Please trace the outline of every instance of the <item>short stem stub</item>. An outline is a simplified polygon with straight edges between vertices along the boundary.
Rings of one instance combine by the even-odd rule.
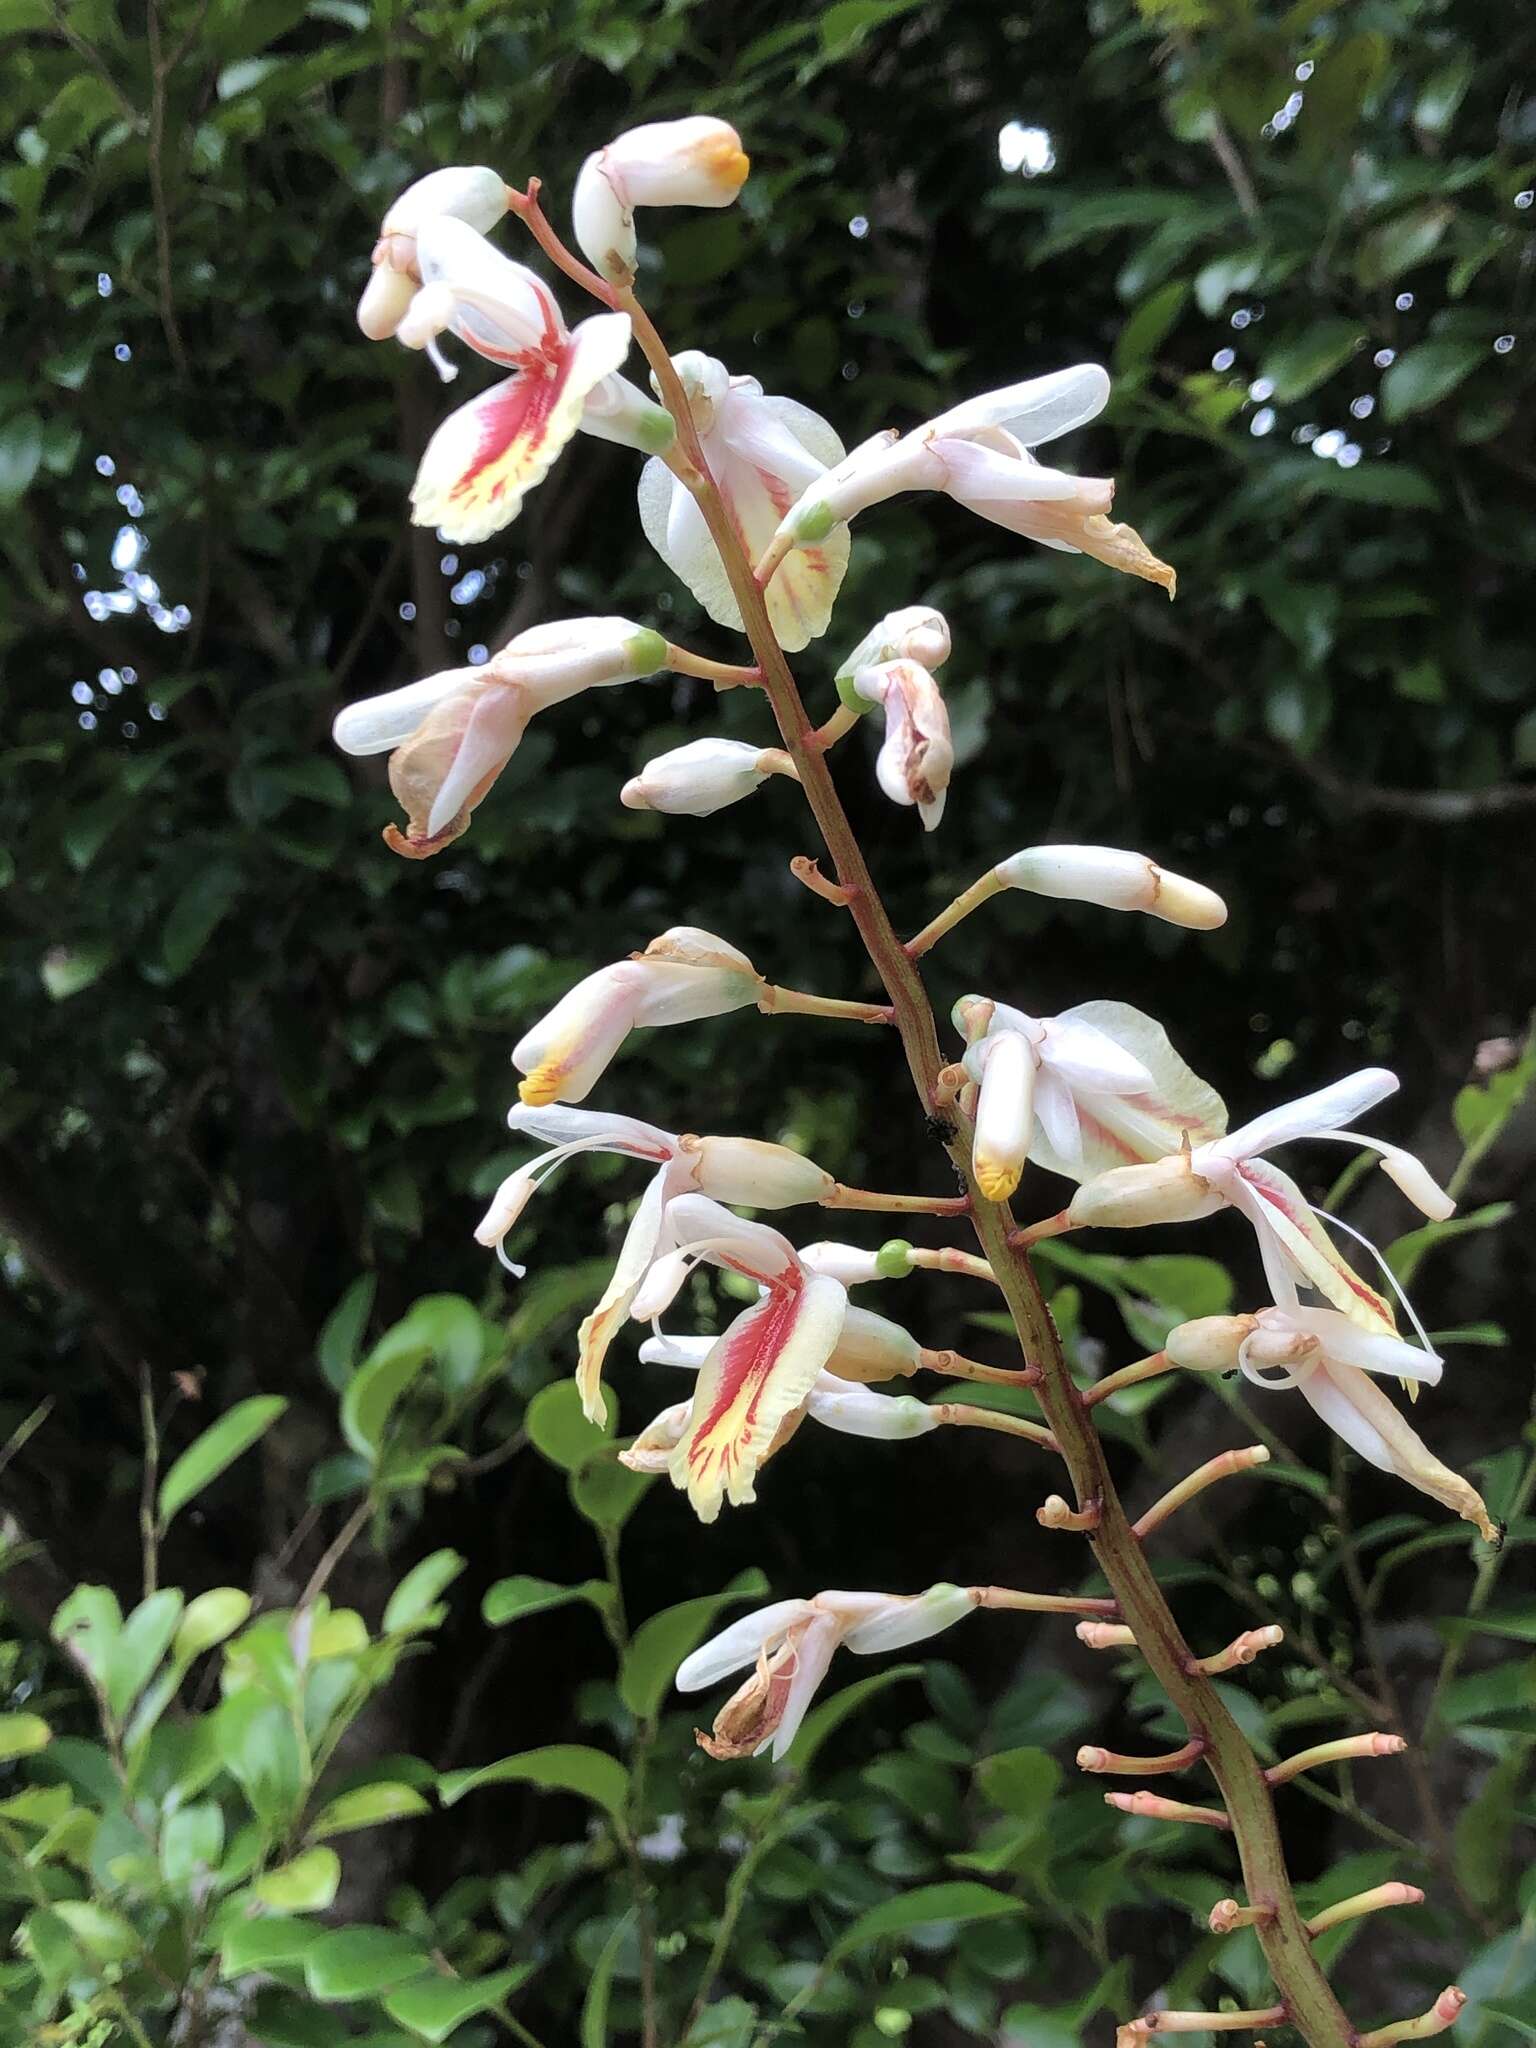
[[[1211,1932],[1218,1935],[1225,1935],[1244,1927],[1265,1925],[1274,1919],[1273,1907],[1257,1906],[1242,1907],[1235,1899],[1227,1898],[1219,1901],[1211,1910],[1208,1921]]]
[[[1425,2039],[1441,2033],[1454,2024],[1466,2003],[1466,1994],[1454,1985],[1446,1988],[1427,2012],[1413,2019],[1388,2025],[1358,2036],[1356,2048],[1395,2048],[1398,2043]]]
[[[988,1366],[949,1349],[924,1348],[920,1353],[918,1364],[923,1369],[974,1382],[1019,1387],[1032,1387],[1038,1384],[1041,1376],[1037,1368],[1031,1366],[1015,1369]]]
[[[1215,2031],[1239,2031],[1280,2025],[1288,2018],[1285,2005],[1276,2005],[1269,2008],[1230,2012],[1165,2011],[1146,2015],[1117,2029],[1116,2048],[1138,2048],[1150,2035]]]
[[[1191,1672],[1206,1676],[1216,1676],[1253,1662],[1261,1651],[1276,1647],[1284,1638],[1284,1629],[1278,1625],[1272,1624],[1260,1628],[1243,1632],[1221,1651],[1205,1658],[1193,1660],[1190,1667]]]
[[[1098,1500],[1089,1501],[1082,1509],[1073,1509],[1062,1496],[1053,1494],[1036,1511],[1036,1519],[1042,1526],[1058,1530],[1087,1533],[1098,1529],[1101,1518],[1101,1508]]]
[[[811,891],[836,907],[847,908],[854,893],[845,885],[830,881],[822,874],[816,858],[798,854],[790,860],[789,867],[794,878]]]

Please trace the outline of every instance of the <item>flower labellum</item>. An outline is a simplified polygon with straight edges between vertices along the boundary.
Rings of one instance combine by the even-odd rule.
[[[851,686],[860,670],[897,661],[913,661],[934,672],[950,658],[952,637],[943,614],[931,607],[916,605],[890,611],[870,630],[840,665],[836,680],[846,703],[845,686]],[[850,703],[848,708],[861,711],[867,707],[867,700]]]
[[[411,495],[413,523],[436,529],[448,540],[464,544],[485,540],[515,519],[527,492],[539,483],[582,422],[588,399],[603,390],[599,403],[617,417],[624,410],[606,383],[626,360],[632,338],[628,315],[599,313],[568,330],[552,293],[533,272],[503,255],[462,221],[443,216],[424,223],[415,240],[423,284],[397,330],[408,347],[435,348],[437,335],[449,331],[473,350],[512,372],[453,413],[436,429],[422,457]]]
[[[506,186],[499,173],[485,166],[449,166],[432,172],[408,187],[388,208],[371,258],[372,270],[357,309],[358,325],[370,340],[385,340],[394,335],[421,281],[416,238],[424,223],[442,216],[452,217],[482,232],[494,227],[506,210]]]
[[[734,202],[751,168],[735,130],[723,120],[705,115],[646,125],[627,131],[585,160],[573,192],[573,227],[578,245],[605,280],[622,287],[633,281],[638,256],[634,212],[636,206],[680,206],[723,207]]]
[[[726,1759],[755,1755],[770,1748],[775,1762],[787,1753],[839,1646],[857,1654],[876,1654],[909,1646],[944,1631],[973,1610],[977,1603],[975,1589],[939,1584],[916,1596],[826,1591],[810,1600],[780,1601],[735,1622],[683,1661],[675,1681],[681,1692],[700,1691],[751,1665],[753,1673],[718,1713],[711,1733],[695,1732],[698,1743],[710,1756]]]
[[[791,400],[765,394],[756,378],[732,376],[721,362],[694,350],[674,357],[705,460],[749,559],[758,558],[796,497],[843,457],[842,443],[832,428],[813,411]],[[639,484],[640,518],[648,541],[716,622],[741,631],[744,623],[723,564],[692,493],[660,459],[647,463]],[[778,641],[787,653],[801,650],[825,631],[848,563],[849,536],[842,530],[787,561],[769,584],[764,597]]]
[[[917,806],[925,830],[934,830],[942,818],[954,757],[947,708],[931,672],[916,660],[894,660],[857,671],[852,684],[855,695],[885,708],[885,737],[877,758],[876,774],[882,790],[894,803]]]
[[[345,708],[333,723],[333,741],[343,752],[359,756],[389,752],[389,782],[408,819],[404,834],[393,823],[385,829],[385,843],[407,858],[426,859],[462,835],[473,811],[511,759],[531,718],[539,711],[584,690],[631,681],[664,665],[667,645],[662,636],[618,617],[554,622],[524,631],[482,667],[453,669]]]

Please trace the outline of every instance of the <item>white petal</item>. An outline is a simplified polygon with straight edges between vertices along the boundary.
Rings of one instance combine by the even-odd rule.
[[[717,1339],[707,1334],[685,1335],[659,1333],[641,1343],[638,1354],[641,1363],[664,1365],[697,1372]]]
[[[1330,1375],[1325,1363],[1300,1381],[1300,1389],[1311,1406],[1337,1435],[1361,1456],[1379,1469],[1390,1472],[1394,1467],[1389,1446],[1381,1434],[1353,1403],[1344,1390]]]
[[[812,1603],[799,1599],[781,1600],[736,1620],[687,1657],[676,1672],[676,1689],[685,1692],[699,1691],[754,1663],[762,1650],[781,1640],[790,1626],[814,1618]]]
[[[1397,1076],[1385,1069],[1369,1068],[1259,1116],[1221,1140],[1218,1149],[1229,1158],[1242,1158],[1268,1152],[1281,1144],[1319,1132],[1330,1132],[1352,1122],[1360,1114],[1393,1094],[1400,1085]]]
[[[930,423],[930,432],[968,434],[989,427],[1004,427],[1030,448],[1070,431],[1096,416],[1108,401],[1111,387],[1107,372],[1098,365],[1084,364],[1008,386],[962,402]]]
[[[942,1582],[927,1589],[923,1594],[899,1602],[893,1597],[886,1612],[850,1629],[845,1638],[847,1648],[858,1654],[872,1654],[904,1648],[943,1631],[972,1612],[975,1605],[970,1589]]]
[[[1035,1093],[1035,1114],[1048,1144],[1055,1155],[1080,1167],[1083,1159],[1082,1125],[1072,1090],[1063,1077],[1046,1064],[1039,1073]]]
[[[481,668],[466,667],[450,670],[345,707],[336,717],[332,730],[333,741],[341,750],[357,757],[393,751],[415,732],[436,705],[465,686],[479,681],[486,672]]]
[[[893,1396],[872,1392],[866,1387],[825,1372],[806,1398],[806,1410],[815,1421],[838,1432],[875,1440],[900,1441],[929,1433],[940,1426],[940,1418],[925,1403],[911,1396]]]
[[[978,1181],[988,1199],[1005,1199],[1017,1185],[1026,1158],[1033,1126],[1033,1098],[1036,1067],[1035,1050],[1021,1034],[1005,1030],[986,1040],[985,1058],[975,1119],[974,1166]]]
[[[818,1614],[801,1638],[796,1650],[796,1664],[781,1718],[772,1738],[772,1759],[780,1760],[791,1746],[814,1696],[824,1678],[842,1638],[839,1626],[830,1616]]]

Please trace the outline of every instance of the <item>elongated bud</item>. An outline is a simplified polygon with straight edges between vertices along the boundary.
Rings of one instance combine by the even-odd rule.
[[[621,789],[621,800],[628,808],[649,809],[670,814],[707,817],[755,792],[770,772],[760,764],[765,750],[746,743],[714,737],[697,740],[653,758]]]
[[[412,184],[393,202],[385,215],[372,259],[373,269],[356,312],[360,328],[370,340],[384,340],[393,335],[410,307],[420,275],[416,245],[416,234],[426,221],[448,215],[483,233],[493,227],[506,210],[506,185],[500,174],[486,166],[448,166],[433,172]]]
[[[1372,1140],[1381,1153],[1380,1168],[1423,1214],[1435,1221],[1447,1220],[1455,1211],[1457,1202],[1439,1184],[1417,1156],[1404,1149],[1385,1145],[1378,1140]]]
[[[1169,1335],[1164,1344],[1165,1355],[1173,1364],[1187,1370],[1206,1372],[1227,1372],[1238,1370],[1240,1348],[1258,1327],[1257,1318],[1250,1314],[1229,1316],[1211,1316],[1194,1319],[1177,1326]]]
[[[636,206],[724,206],[733,203],[751,167],[735,130],[717,117],[697,116],[670,122],[647,124],[625,132],[585,161],[573,192],[573,225],[577,243],[604,278],[624,285],[633,278],[637,254],[634,214]]]
[[[1188,1154],[1181,1152],[1147,1163],[1111,1169],[1078,1187],[1066,1212],[1073,1226],[1128,1227],[1194,1220],[1222,1207],[1224,1198],[1193,1170]]]
[[[700,1138],[688,1136],[680,1140],[680,1150],[693,1159],[693,1178],[700,1191],[725,1204],[771,1208],[821,1202],[836,1184],[832,1175],[812,1161],[789,1147],[765,1141],[729,1136]]]
[[[616,371],[598,383],[586,397],[580,421],[581,430],[590,436],[652,455],[666,454],[676,442],[677,427],[670,413]]]
[[[1050,898],[1081,901],[1120,911],[1138,911],[1190,929],[1213,930],[1226,922],[1227,906],[1213,890],[1166,870],[1140,853],[1100,846],[1048,845],[1027,848],[998,864],[994,871],[1004,885]]]
[[[867,1383],[914,1375],[921,1367],[924,1352],[916,1339],[900,1325],[873,1312],[849,1306],[835,1347],[825,1366],[827,1371],[841,1379]]]
[[[916,1397],[879,1394],[853,1382],[841,1381],[815,1386],[806,1400],[807,1411],[814,1420],[839,1432],[876,1440],[901,1441],[930,1433],[941,1425],[943,1417]]]

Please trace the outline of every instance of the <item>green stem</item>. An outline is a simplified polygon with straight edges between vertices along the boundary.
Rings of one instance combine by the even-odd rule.
[[[715,1983],[723,1967],[738,1922],[746,1904],[753,1876],[773,1841],[773,1828],[799,1787],[799,1772],[790,1772],[783,1777],[764,1806],[754,1827],[749,1832],[747,1845],[728,1881],[719,1922],[697,1989],[682,2030],[684,2040],[691,2033],[708,2002]]]
[[[1294,1899],[1272,1800],[1258,1760],[1214,1685],[1200,1674],[1114,1490],[1100,1440],[1070,1373],[1055,1326],[1027,1255],[1011,1241],[1016,1225],[1007,1204],[986,1199],[971,1166],[971,1130],[956,1109],[947,1152],[971,1197],[973,1226],[1008,1305],[1025,1357],[1043,1373],[1038,1396],[1083,1506],[1097,1504],[1100,1521],[1089,1540],[1147,1663],[1192,1734],[1200,1738],[1225,1803],[1251,1903],[1272,1909],[1257,1933],[1279,1995],[1309,2048],[1351,2048],[1354,2033],[1317,1960]],[[657,331],[630,290],[616,295],[654,372],[660,395],[677,422],[681,449],[698,477],[691,485],[731,584],[785,746],[793,759],[863,944],[887,992],[912,1078],[925,1114],[937,1110],[942,1059],[932,1007],[918,968],[895,932],[838,795],[757,585],[704,458],[680,381]]]
[[[657,2048],[660,2040],[657,1995],[657,1945],[654,1890],[637,1847],[636,1826],[642,1815],[649,1761],[657,1730],[653,1717],[638,1718],[629,1753],[628,1788],[623,1816],[614,1829],[629,1876],[639,1918],[640,1979],[643,2048]],[[630,1642],[619,1564],[617,1533],[604,1525],[598,1531],[610,1597],[600,1617],[617,1659],[621,1664]]]

